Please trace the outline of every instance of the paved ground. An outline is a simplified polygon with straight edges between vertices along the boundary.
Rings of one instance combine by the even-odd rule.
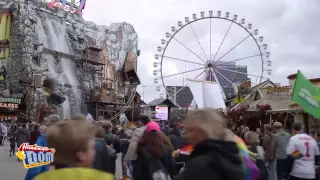
[[[4,146],[0,146],[0,179],[3,180],[24,180],[24,177],[26,173],[26,171],[23,166],[22,161],[18,162],[16,157],[15,156],[9,157],[9,150],[10,150],[8,142],[6,141]],[[122,171],[120,159],[121,159],[121,155],[119,154],[118,153],[117,166],[116,178],[117,180],[120,178]]]
[[[16,157],[15,156],[9,157],[9,152],[10,148],[8,142],[6,141],[4,145],[5,146],[0,146],[0,171],[1,179],[6,180],[23,180],[25,175],[26,171],[23,166],[22,161],[18,162]]]

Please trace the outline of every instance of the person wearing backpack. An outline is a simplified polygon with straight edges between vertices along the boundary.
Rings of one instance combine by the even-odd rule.
[[[267,170],[269,175],[269,180],[273,180],[275,179],[276,171],[276,166],[275,162],[276,156],[276,138],[274,134],[273,133],[273,129],[271,125],[267,124],[266,123],[264,127],[265,133],[263,139],[262,147],[263,147],[265,153],[264,156],[265,161]]]
[[[176,173],[175,162],[172,156],[173,147],[169,139],[165,134],[161,132],[159,124],[153,121],[151,121],[146,125],[146,129],[144,133],[140,139],[137,146],[137,153],[138,157],[136,161],[135,167],[133,170],[133,180],[171,180]]]

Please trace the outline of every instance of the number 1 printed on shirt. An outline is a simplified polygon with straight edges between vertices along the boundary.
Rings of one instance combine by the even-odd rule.
[[[307,140],[304,144],[306,147],[306,153],[305,155],[308,159],[310,157],[309,148],[309,143]]]

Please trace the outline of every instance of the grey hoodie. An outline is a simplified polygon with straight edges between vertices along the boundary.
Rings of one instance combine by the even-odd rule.
[[[286,151],[287,147],[290,137],[291,137],[289,133],[286,132],[282,129],[275,134],[276,140],[276,159],[285,159],[287,158],[287,154]]]

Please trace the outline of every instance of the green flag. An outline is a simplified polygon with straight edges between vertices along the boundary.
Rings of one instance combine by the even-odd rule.
[[[316,99],[320,96],[320,92],[319,88],[315,86],[299,71],[298,71],[293,91],[291,100],[302,107],[306,112],[318,119],[320,119],[320,101]]]

